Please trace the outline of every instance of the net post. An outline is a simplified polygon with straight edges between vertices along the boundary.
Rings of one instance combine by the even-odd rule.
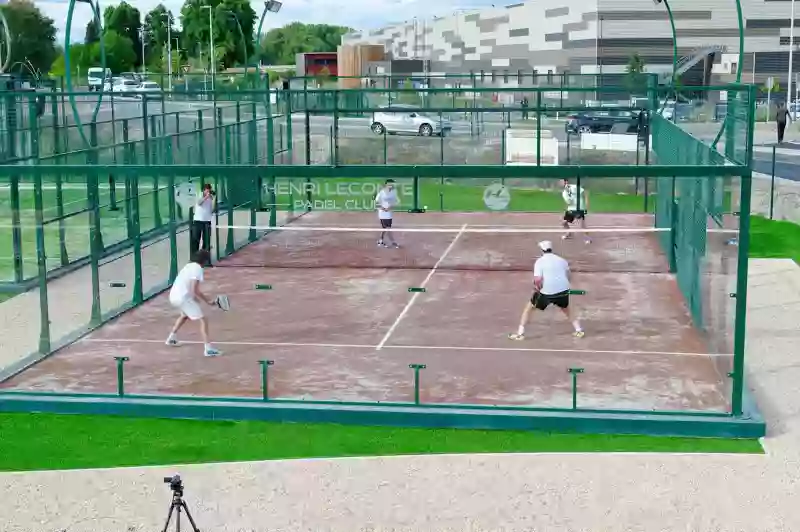
[[[47,277],[47,264],[46,243],[44,231],[44,215],[43,186],[42,175],[40,171],[35,171],[34,184],[34,210],[36,229],[37,266],[40,312],[40,325],[38,349],[41,354],[49,353],[51,349],[48,290]],[[29,127],[31,135],[31,152],[33,163],[38,166],[39,158],[39,132],[35,98],[29,98],[28,105]]]
[[[426,369],[426,365],[422,364],[410,364],[409,368],[414,370],[414,404],[419,406],[420,402],[420,369]]]
[[[274,365],[274,361],[270,360],[260,360],[259,363],[261,367],[261,379],[262,397],[263,401],[269,401],[268,374],[268,367]]]
[[[584,373],[584,368],[571,368],[567,371],[571,374],[572,402],[572,410],[578,410],[577,403],[578,379],[578,374]]]
[[[117,394],[120,398],[125,396],[124,383],[124,366],[125,362],[129,361],[129,357],[119,356],[115,357],[116,364],[117,388]]]
[[[87,195],[89,202],[90,228],[89,232],[90,238],[90,255],[92,291],[92,302],[90,323],[94,326],[99,325],[101,321],[99,266],[100,253],[102,248],[102,238],[100,217],[98,175],[96,172],[90,170],[87,174]],[[90,143],[91,147],[87,154],[87,162],[91,168],[95,168],[97,164],[97,123],[93,121],[90,125]]]

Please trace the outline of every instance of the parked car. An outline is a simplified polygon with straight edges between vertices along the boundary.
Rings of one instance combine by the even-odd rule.
[[[137,73],[133,72],[124,72],[120,74],[120,78],[132,80],[138,83],[142,82],[141,76]]]
[[[121,78],[112,88],[112,92],[124,95],[134,95],[138,92],[139,85],[136,81],[129,79]]]
[[[416,106],[400,104],[380,105],[382,111],[374,113],[371,125],[372,132],[377,135],[403,133],[424,136],[444,136],[453,128],[449,120],[421,114]]]
[[[137,90],[139,96],[143,98],[148,97],[152,97],[153,95],[161,93],[161,88],[156,82],[148,81],[143,81],[139,86]]]
[[[619,110],[613,109],[606,111],[599,111],[581,112],[574,114],[568,116],[565,126],[567,133],[577,133],[575,134],[606,132],[611,132],[612,128],[619,130],[618,124],[627,124],[627,133],[637,133],[639,130],[639,112],[635,110]]]

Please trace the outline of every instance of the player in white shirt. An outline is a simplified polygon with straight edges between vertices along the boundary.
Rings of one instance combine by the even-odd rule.
[[[552,243],[548,241],[541,241],[539,246],[543,253],[542,257],[536,260],[534,267],[534,292],[529,303],[525,305],[517,332],[509,334],[509,338],[513,340],[523,340],[525,336],[525,328],[534,309],[543,311],[551,304],[558,307],[572,324],[575,330],[574,335],[579,338],[585,336],[578,318],[573,320],[569,302],[570,278],[570,269],[567,261],[552,252]]]
[[[586,229],[586,217],[589,207],[588,194],[584,188],[576,185],[571,185],[568,179],[564,179],[563,182],[564,187],[562,191],[562,197],[565,202],[566,208],[563,220],[563,227],[567,230],[576,219],[580,220],[581,229]],[[585,234],[585,243],[588,244],[592,242],[588,234]],[[562,236],[562,239],[568,239],[572,235],[568,233]]]
[[[194,214],[191,228],[190,249],[191,254],[201,248],[208,250],[210,249],[210,240],[211,226],[213,215],[216,205],[216,198],[211,184],[205,183],[202,189],[202,194],[198,199],[194,207]]]
[[[381,227],[383,231],[378,242],[378,246],[383,247],[388,247],[384,239],[387,238],[395,249],[400,247],[394,239],[391,231],[385,231],[385,229],[391,229],[393,220],[393,209],[399,205],[399,200],[394,185],[394,180],[388,179],[385,183],[384,187],[379,191],[375,199],[376,206]]]
[[[212,346],[209,339],[208,322],[200,305],[201,301],[211,306],[216,305],[215,301],[206,297],[199,287],[204,280],[203,268],[210,263],[210,255],[208,251],[200,249],[194,253],[192,259],[179,273],[174,282],[169,295],[170,303],[181,312],[165,344],[173,346],[179,345],[176,334],[181,327],[187,320],[199,321],[201,335],[204,345],[204,356],[216,356],[222,353]]]

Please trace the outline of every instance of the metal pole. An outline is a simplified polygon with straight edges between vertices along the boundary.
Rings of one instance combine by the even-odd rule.
[[[168,69],[169,91],[172,92],[172,78],[173,74],[172,69],[172,58],[171,35],[171,13],[166,13],[165,15],[167,19],[168,45]]]
[[[141,50],[142,52],[142,63],[141,68],[142,78],[145,74],[145,63],[146,65],[145,56],[145,29],[143,25],[140,29]]]
[[[215,56],[213,34],[212,13],[212,9],[209,5],[209,19],[210,41],[211,72],[212,80],[211,78],[212,90],[213,92],[215,89],[215,76],[216,72],[215,61]]]
[[[787,106],[791,107],[792,97],[792,90],[793,50],[794,44],[793,37],[795,10],[795,0],[791,0],[790,19],[789,51],[789,60],[787,82]]]

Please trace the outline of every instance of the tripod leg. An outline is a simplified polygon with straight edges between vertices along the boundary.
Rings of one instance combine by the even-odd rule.
[[[175,506],[174,504],[171,504],[163,531],[163,532],[167,532],[167,530],[169,526]]]
[[[200,532],[196,525],[186,504],[185,501],[181,501],[181,504],[192,527],[193,531],[194,532]]]
[[[177,504],[176,519],[176,532],[180,532],[181,530],[181,504],[179,503]]]

